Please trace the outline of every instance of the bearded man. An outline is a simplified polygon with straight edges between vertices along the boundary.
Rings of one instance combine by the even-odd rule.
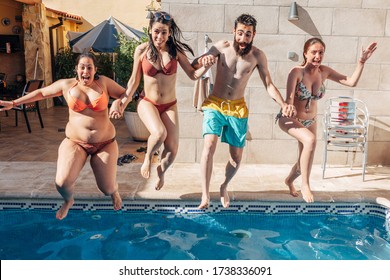
[[[217,145],[218,139],[221,135],[221,141],[229,144],[230,157],[225,170],[225,178],[220,187],[220,199],[223,207],[229,207],[230,201],[227,189],[229,183],[239,168],[246,139],[248,116],[248,110],[244,97],[245,89],[252,73],[256,68],[268,93],[281,107],[283,116],[294,116],[294,106],[287,104],[283,99],[279,91],[272,82],[268,68],[266,55],[261,50],[253,46],[253,40],[255,36],[257,20],[252,16],[247,14],[242,14],[235,21],[233,33],[234,41],[220,41],[213,45],[208,52],[193,61],[193,67],[209,66],[216,62],[217,66],[215,79],[212,92],[202,105],[202,109],[204,113],[203,128],[204,145],[201,160],[201,173],[202,199],[198,209],[208,208],[210,201],[209,188],[213,165],[213,158]]]

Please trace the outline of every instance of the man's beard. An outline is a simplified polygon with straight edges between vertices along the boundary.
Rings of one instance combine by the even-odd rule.
[[[233,45],[235,50],[238,55],[242,57],[243,56],[249,53],[252,47],[253,41],[252,41],[249,43],[247,43],[245,48],[244,49],[240,49],[239,44],[235,39]]]

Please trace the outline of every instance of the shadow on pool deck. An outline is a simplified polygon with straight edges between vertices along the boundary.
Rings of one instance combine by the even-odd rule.
[[[62,200],[54,186],[54,182],[56,167],[57,149],[64,136],[64,130],[67,120],[67,108],[60,107],[43,110],[44,129],[40,128],[36,117],[31,117],[32,134],[28,133],[25,124],[21,119],[18,127],[14,127],[14,112],[9,112],[8,118],[2,111],[0,117],[1,128],[0,135],[0,198],[5,199],[26,198]],[[153,164],[151,178],[146,180],[139,173],[144,153],[135,151],[141,147],[145,147],[146,143],[132,141],[128,134],[124,120],[113,121],[117,130],[117,139],[121,156],[130,152],[138,157],[135,161],[118,167],[118,182],[121,195],[124,200],[181,200],[200,201],[201,194],[200,179],[200,167],[198,163],[174,163],[165,175],[165,184],[162,190],[158,191],[154,189],[156,178],[156,169],[157,163]],[[316,202],[375,202],[379,198],[390,200],[390,167],[379,167],[367,166],[366,182],[362,182],[361,168],[352,169],[344,167],[335,167],[327,168],[326,178],[322,180],[322,168],[316,165],[312,169],[311,183]],[[229,186],[229,191],[232,202],[242,200],[303,202],[302,197],[295,198],[289,195],[288,189],[283,182],[292,165],[273,165],[243,164]],[[90,199],[110,199],[103,196],[97,188],[91,168],[87,163],[76,182],[75,195],[75,200]],[[212,176],[210,189],[212,203],[219,203],[219,185],[223,182],[224,170],[224,164],[215,164]],[[297,189],[300,185],[300,179],[297,179]]]

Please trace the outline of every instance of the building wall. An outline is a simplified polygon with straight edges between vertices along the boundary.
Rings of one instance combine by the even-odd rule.
[[[327,45],[326,54],[324,63],[349,76],[354,69],[362,48],[373,41],[378,41],[378,49],[366,65],[358,86],[354,88],[347,88],[330,81],[326,82],[327,91],[325,98],[344,95],[356,97],[366,102],[370,113],[370,119],[368,163],[372,165],[390,165],[390,112],[387,108],[390,103],[390,51],[390,11],[390,0],[384,0],[302,0],[296,1],[298,5],[299,21],[291,22],[287,20],[292,0],[161,0],[163,10],[171,13],[198,56],[202,53],[205,46],[204,37],[208,35],[212,43],[222,39],[233,39],[232,31],[234,19],[242,13],[249,13],[255,16],[258,21],[257,33],[253,43],[266,53],[271,74],[274,82],[284,97],[287,76],[290,69],[302,61],[302,50],[304,42],[312,36],[321,36]],[[292,163],[297,159],[297,142],[279,129],[274,120],[279,108],[277,104],[270,99],[258,75],[254,73],[249,82],[245,95],[250,110],[249,123],[249,130],[252,140],[247,141],[243,162],[248,163],[273,164]],[[70,0],[66,1],[42,0],[47,7],[80,15],[86,23],[80,27],[80,31],[84,31],[106,19],[111,15],[131,26],[140,30],[147,25],[145,6],[151,2],[149,0],[141,1],[116,0],[115,2],[95,0]],[[180,120],[180,146],[176,162],[199,162],[203,143],[201,135],[202,125],[202,115],[193,108],[192,103],[194,82],[187,77],[182,70],[179,71],[177,86]],[[315,164],[321,163],[323,146],[321,120],[324,100],[319,100],[319,111],[318,140]],[[215,162],[227,162],[228,145],[219,144],[215,156]],[[330,162],[341,163],[348,161],[346,154],[335,154],[330,157]],[[288,58],[289,51],[296,54],[292,60]]]
[[[6,53],[0,52],[0,72],[7,74],[7,83],[10,84],[14,83],[16,80],[16,76],[20,74],[24,75],[25,73],[24,55],[23,42],[23,30],[21,21],[17,21],[15,17],[22,17],[22,4],[11,0],[0,0],[0,20],[6,17],[10,19],[10,24],[6,26],[0,23],[0,34],[5,35],[19,35],[21,44],[22,50],[17,52]],[[13,31],[14,26],[19,26],[21,31],[19,34],[15,34]]]
[[[302,61],[302,49],[305,41],[312,36],[321,36],[327,45],[324,63],[347,75],[352,74],[362,48],[374,41],[378,42],[378,48],[366,65],[358,86],[354,88],[345,87],[331,81],[326,82],[327,91],[325,98],[337,96],[353,96],[366,102],[370,113],[368,163],[374,165],[390,165],[390,111],[387,106],[390,102],[390,37],[390,0],[362,0],[358,1],[322,0],[305,0],[297,1],[299,17],[299,21],[287,21],[292,0],[269,1],[265,0],[162,0],[162,9],[171,13],[198,56],[203,52],[205,44],[204,39],[206,33],[213,43],[222,39],[233,39],[232,31],[235,18],[242,13],[249,13],[255,16],[258,22],[257,31],[254,44],[265,52],[268,58],[269,68],[274,82],[284,97],[287,77],[290,69]],[[252,140],[248,141],[245,149],[243,162],[248,163],[270,164],[293,163],[297,157],[297,142],[281,130],[274,120],[279,110],[278,106],[268,95],[258,75],[255,71],[249,82],[245,95],[250,110],[249,121],[249,130]],[[176,162],[199,162],[203,143],[201,135],[202,115],[196,112],[192,105],[194,83],[180,70],[177,85],[180,116],[180,146]],[[320,100],[319,105],[317,149],[314,162],[318,164],[322,162],[323,141],[321,120],[324,100]],[[214,162],[226,162],[228,155],[228,148],[226,144],[218,144]],[[348,159],[345,153],[333,153],[330,158],[331,163],[344,163]],[[295,59],[288,59],[288,52],[296,53]]]
[[[79,31],[82,32],[87,31],[98,24],[112,16],[134,28],[142,31],[142,28],[147,25],[148,22],[146,18],[147,12],[145,8],[150,2],[150,0],[117,0],[113,1],[95,0],[69,0],[65,1],[51,0],[42,0],[42,1],[46,7],[82,16],[84,23],[79,26]]]

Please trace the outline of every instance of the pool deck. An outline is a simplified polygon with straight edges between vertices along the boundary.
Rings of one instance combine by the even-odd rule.
[[[42,111],[45,128],[41,129],[33,112],[30,117],[32,133],[28,133],[22,115],[19,115],[19,127],[14,127],[14,114],[12,110],[7,118],[4,112],[0,112],[1,129],[0,134],[0,199],[37,199],[62,200],[54,186],[54,182],[56,167],[57,149],[64,136],[64,130],[67,120],[67,109],[62,107],[56,107]],[[143,160],[144,153],[135,151],[141,147],[145,147],[146,143],[132,141],[123,120],[113,121],[117,129],[117,138],[120,156],[128,153],[136,155],[137,159],[130,163],[118,167],[118,175],[119,191],[124,201],[165,200],[200,201],[201,196],[200,175],[200,165],[196,163],[174,163],[165,176],[165,185],[159,192],[154,189],[157,162],[153,164],[151,178],[145,179],[141,176],[139,171]],[[322,171],[321,166],[314,165],[312,170],[311,184],[316,202],[377,202],[390,208],[390,167],[367,166],[366,181],[362,181],[361,169],[357,168],[352,170],[348,167],[335,167],[327,168],[325,179],[322,179]],[[232,205],[236,201],[248,200],[255,201],[304,202],[302,197],[295,198],[290,195],[287,188],[283,182],[292,165],[273,165],[243,164],[229,186],[229,192]],[[76,182],[75,195],[75,200],[105,200],[109,198],[103,196],[97,188],[91,168],[87,163]],[[210,188],[211,204],[219,203],[219,185],[223,182],[224,170],[224,164],[215,164],[213,171]],[[296,184],[298,190],[300,185],[300,178]]]

